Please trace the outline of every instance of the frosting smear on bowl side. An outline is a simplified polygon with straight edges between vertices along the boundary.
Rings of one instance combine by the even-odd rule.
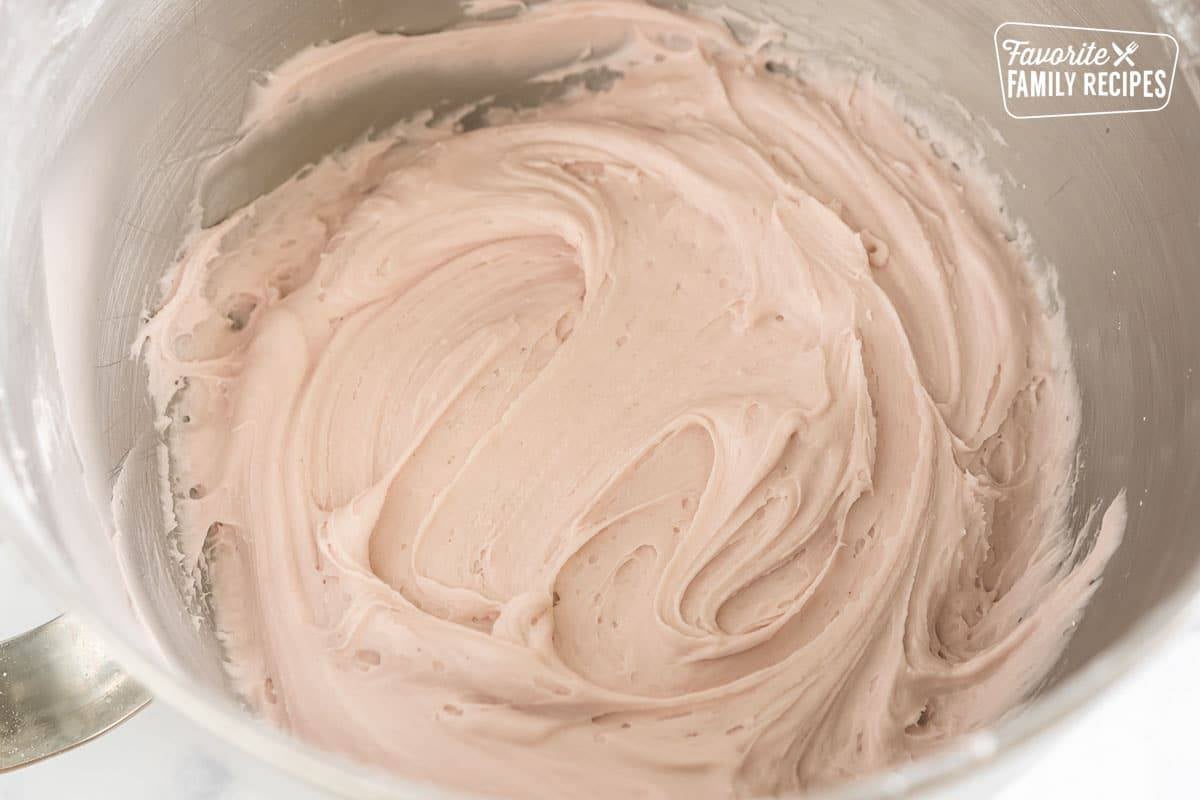
[[[171,455],[174,504],[189,559],[204,561],[234,684],[259,713],[307,741],[414,777],[492,795],[523,797],[723,797],[799,790],[905,761],[1000,718],[1033,691],[1058,657],[1123,529],[1123,496],[1083,532],[1066,528],[1079,408],[1061,318],[1044,310],[1033,276],[983,180],[938,156],[868,80],[803,81],[769,70],[759,49],[738,43],[723,25],[618,1],[542,4],[508,20],[416,37],[367,35],[304,52],[270,79],[257,113],[259,124],[287,99],[334,89],[378,68],[484,54],[500,63],[533,57],[534,43],[608,41],[616,81],[469,129],[417,119],[330,156],[190,240],[141,342]]]

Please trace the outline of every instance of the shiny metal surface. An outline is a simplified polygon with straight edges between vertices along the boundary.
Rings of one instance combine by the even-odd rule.
[[[0,516],[32,561],[143,684],[230,744],[230,763],[268,773],[264,766],[353,797],[431,796],[435,789],[404,783],[315,751],[251,720],[225,687],[218,646],[191,575],[180,572],[157,489],[156,432],[138,364],[128,358],[141,315],[195,214],[193,199],[199,191],[211,221],[313,157],[306,147],[343,141],[438,99],[465,103],[495,89],[487,76],[461,74],[448,64],[418,75],[392,75],[375,96],[351,101],[336,120],[308,120],[304,131],[283,132],[265,160],[250,158],[200,185],[200,167],[239,141],[238,127],[253,79],[302,47],[368,30],[423,32],[462,16],[452,0],[258,0],[8,0],[0,9],[0,270]],[[792,31],[792,45],[836,60],[876,65],[882,78],[978,149],[1000,176],[1006,209],[1028,229],[1040,260],[1054,267],[1066,309],[1083,402],[1081,470],[1074,509],[1080,515],[1124,486],[1131,501],[1128,534],[1071,645],[1044,691],[1027,709],[927,760],[832,791],[838,798],[968,793],[989,772],[1030,754],[1039,734],[1053,728],[1116,679],[1166,635],[1200,586],[1200,314],[1200,110],[1195,99],[1196,6],[1187,0],[1063,2],[1048,0],[827,0],[736,0],[725,4],[771,17]],[[992,33],[998,23],[1017,20],[1176,33],[1182,50],[1174,100],[1160,113],[1079,119],[1013,120],[1004,115],[997,90]],[[132,598],[143,618],[132,615],[121,569],[133,579]],[[125,502],[111,502],[118,482]]]
[[[61,616],[21,635],[0,642],[0,772],[29,764],[86,742],[136,713],[150,701],[150,695],[106,655],[103,645],[71,616]]]

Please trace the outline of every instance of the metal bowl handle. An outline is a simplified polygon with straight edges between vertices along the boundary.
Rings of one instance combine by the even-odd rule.
[[[0,772],[15,769],[75,747],[116,726],[146,705],[150,695],[107,657],[101,646],[87,630],[66,614],[23,634],[0,642]]]

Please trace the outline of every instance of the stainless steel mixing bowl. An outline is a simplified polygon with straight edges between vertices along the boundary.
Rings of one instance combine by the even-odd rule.
[[[209,731],[231,771],[278,789],[287,779],[358,797],[438,794],[315,751],[260,724],[241,709],[226,687],[211,627],[193,625],[157,498],[153,419],[139,365],[128,354],[152,288],[176,254],[198,189],[207,220],[219,218],[329,148],[436,101],[471,101],[528,78],[503,72],[467,75],[452,64],[426,65],[421,75],[387,75],[375,97],[349,98],[338,117],[309,120],[302,131],[229,166],[198,187],[201,165],[236,141],[245,100],[253,79],[302,47],[368,30],[428,32],[461,18],[461,8],[447,0],[9,0],[0,5],[0,353],[0,495],[5,533],[18,540],[37,570],[140,683]],[[937,756],[830,791],[848,797],[963,791],[995,776],[1153,649],[1200,586],[1200,396],[1200,316],[1194,310],[1200,295],[1200,120],[1192,61],[1200,46],[1190,2],[990,0],[736,0],[727,4],[784,24],[797,47],[870,64],[983,150],[1004,183],[1008,211],[1028,226],[1042,258],[1057,269],[1082,390],[1082,473],[1074,506],[1080,514],[1126,487],[1131,507],[1126,539],[1059,666],[1035,701],[994,728],[964,738]],[[1162,112],[1021,121],[1007,117],[1000,101],[991,35],[999,23],[1014,20],[1174,33],[1181,48],[1175,96]],[[140,617],[132,611],[116,553],[123,552]],[[119,481],[129,502],[112,502]]]

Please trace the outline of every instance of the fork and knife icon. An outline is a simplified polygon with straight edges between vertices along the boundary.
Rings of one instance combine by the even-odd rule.
[[[1130,67],[1136,66],[1131,57],[1133,53],[1137,51],[1139,47],[1138,42],[1134,41],[1129,43],[1127,47],[1123,49],[1115,43],[1110,43],[1111,48],[1117,58],[1111,65],[1117,67],[1127,62]]]

